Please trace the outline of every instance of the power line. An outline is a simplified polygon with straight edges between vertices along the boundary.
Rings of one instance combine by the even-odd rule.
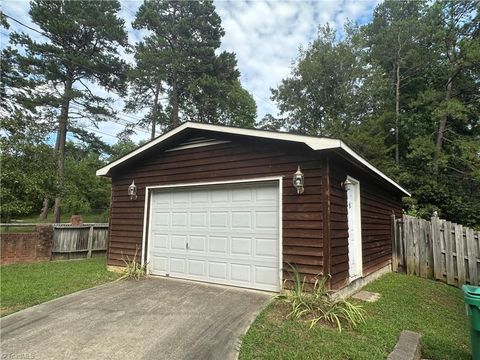
[[[47,35],[36,29],[31,27],[16,19],[10,16],[5,13],[3,13],[4,16],[23,26],[46,37],[49,38]]]
[[[101,134],[115,138],[119,138],[115,135],[114,135],[107,133],[101,131],[97,129],[93,129],[89,127],[84,127],[84,128],[92,131],[97,132]]]
[[[4,14],[6,17],[29,29],[36,32],[49,39],[52,40],[48,35],[27,25],[20,21],[6,14]],[[63,59],[68,61],[81,67],[84,67],[93,71],[94,72],[109,75],[107,72],[97,70],[87,66],[83,64],[80,64],[76,62],[61,56],[62,58]],[[124,117],[127,117],[132,119],[138,122],[139,121],[143,120],[142,118],[138,118],[132,115],[127,114],[123,114]],[[144,131],[146,130],[140,129],[140,131]],[[123,120],[127,122],[129,121],[125,120]]]
[[[126,126],[130,126],[139,131],[145,132],[146,133],[150,133],[150,131],[146,130],[143,128],[138,127],[138,125],[128,121],[129,120],[123,119],[117,115],[116,118],[112,118],[107,120],[107,121],[111,121],[118,124]],[[77,104],[71,104],[71,107],[75,110],[82,111],[85,109],[83,109]],[[122,123],[118,121],[123,121],[123,123]]]

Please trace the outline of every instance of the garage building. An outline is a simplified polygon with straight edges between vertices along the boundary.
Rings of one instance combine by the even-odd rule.
[[[391,223],[393,214],[400,217],[402,208],[401,198],[409,193],[357,154],[340,140],[187,122],[98,170],[96,175],[112,177],[112,189],[108,250],[108,266],[123,266],[127,255],[131,260],[136,252],[151,274],[271,291],[280,291],[291,263],[309,280],[325,274],[330,274],[329,287],[339,289],[380,272],[388,271],[391,265],[392,251]]]

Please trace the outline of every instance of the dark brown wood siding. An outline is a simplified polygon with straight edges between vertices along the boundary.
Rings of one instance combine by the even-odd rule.
[[[160,150],[119,169],[112,174],[112,199],[108,256],[108,265],[124,265],[123,259],[127,256],[132,257],[137,249],[140,257],[142,244],[145,191],[146,186],[259,178],[271,176],[283,176],[283,260],[285,269],[288,263],[296,264],[301,272],[306,275],[320,275],[323,270],[323,212],[322,201],[323,195],[322,160],[320,155],[302,145],[256,140],[234,137],[230,143],[166,152]],[[305,175],[306,186],[304,194],[298,196],[292,185],[292,177],[299,164]],[[127,189],[134,178],[138,191],[138,198],[132,202],[127,195]]]
[[[333,289],[338,289],[348,284],[348,228],[346,192],[342,185],[348,175],[360,181],[360,192],[362,239],[363,275],[365,276],[391,263],[392,249],[391,226],[391,216],[393,210],[397,216],[401,216],[402,204],[401,199],[402,193],[366,171],[355,166],[338,155],[329,155],[330,169],[330,215],[331,271],[331,285]]]

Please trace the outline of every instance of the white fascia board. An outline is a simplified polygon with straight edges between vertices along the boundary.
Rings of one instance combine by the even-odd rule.
[[[387,181],[400,190],[405,194],[408,196],[411,196],[411,194],[397,183],[382,172],[376,168],[371,164],[356,153],[349,147],[344,143],[340,140],[340,148],[344,150],[345,152],[358,161],[363,165],[368,168],[381,177]]]
[[[189,127],[189,123],[184,123],[178,127],[164,134],[131,152],[124,156],[101,168],[96,171],[96,176],[104,176],[108,175],[109,171],[113,168],[127,160],[133,157],[158,144],[172,136],[184,130]]]
[[[228,134],[241,135],[268,139],[279,140],[301,143],[305,144],[314,150],[321,150],[341,148],[349,155],[381,177],[409,196],[412,195],[407,191],[360,156],[340,140],[333,139],[307,136],[253,129],[246,129],[199,123],[187,122],[142,146],[121,158],[96,171],[96,176],[107,176],[110,170],[118,165],[150,148],[187,129],[195,129],[218,132]]]

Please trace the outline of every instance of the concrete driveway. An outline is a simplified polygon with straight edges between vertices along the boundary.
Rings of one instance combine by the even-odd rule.
[[[234,359],[238,356],[239,339],[246,331],[256,315],[271,299],[272,294],[235,288],[162,278],[152,278],[141,281],[119,281],[86,290],[26,309],[0,319],[2,359],[181,359]]]

